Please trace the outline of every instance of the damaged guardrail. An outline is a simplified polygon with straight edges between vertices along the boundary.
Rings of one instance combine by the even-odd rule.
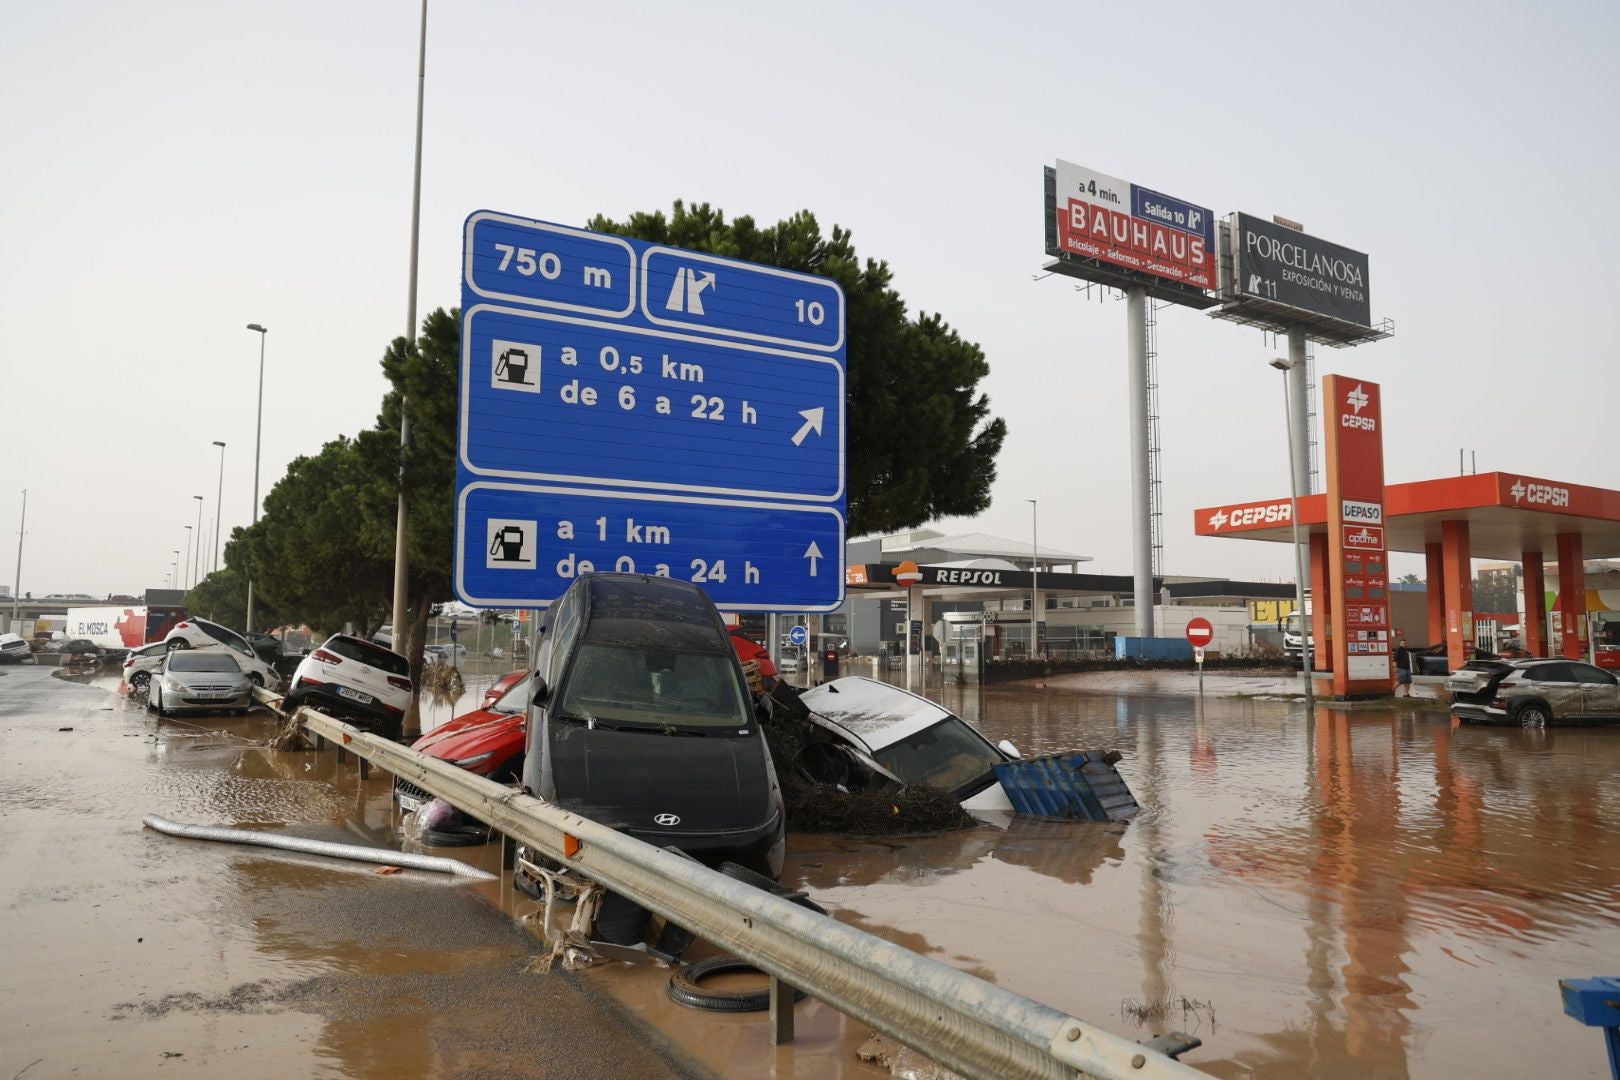
[[[845,924],[725,876],[694,861],[634,839],[611,828],[304,707],[293,718],[306,732],[331,742],[447,801],[516,841],[533,848],[744,959],[769,974],[966,1076],[991,1078],[1092,1076],[1109,1080],[1205,1076],[1159,1052]],[[255,695],[267,705],[279,702],[278,696],[260,691]]]

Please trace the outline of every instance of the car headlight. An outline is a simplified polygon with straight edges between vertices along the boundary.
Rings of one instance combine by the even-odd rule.
[[[493,750],[469,757],[461,759],[451,759],[451,764],[464,768],[490,760],[496,754]]]

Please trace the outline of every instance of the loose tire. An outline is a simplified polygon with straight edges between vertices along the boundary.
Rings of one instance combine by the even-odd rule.
[[[714,974],[739,971],[759,971],[756,966],[736,956],[719,956],[685,965],[673,972],[668,985],[668,993],[671,999],[682,1005],[707,1011],[734,1013],[765,1011],[770,1005],[770,988],[725,991],[707,990],[700,985],[703,979]],[[802,990],[794,989],[794,1002],[802,1001],[806,995]]]
[[[1521,706],[1517,715],[1521,725],[1527,728],[1546,727],[1551,717],[1547,707],[1538,702],[1532,702]]]
[[[166,644],[167,651],[172,652],[190,648],[189,642],[183,638],[176,638],[169,640]]]

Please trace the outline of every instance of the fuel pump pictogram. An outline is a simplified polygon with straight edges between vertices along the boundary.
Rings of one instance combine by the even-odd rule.
[[[491,343],[491,369],[490,386],[495,389],[539,393],[541,347],[533,344],[494,339]]]
[[[536,563],[535,542],[538,523],[534,521],[503,519],[489,519],[487,530],[486,567],[493,569],[533,569]]]

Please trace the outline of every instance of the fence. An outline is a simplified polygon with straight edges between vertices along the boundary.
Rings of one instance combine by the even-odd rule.
[[[1204,1076],[1164,1054],[706,868],[692,860],[642,842],[606,826],[353,727],[306,706],[295,715],[306,732],[334,744],[468,812],[511,839],[536,850],[741,957],[767,973],[966,1076],[994,1078],[1091,1076],[1113,1080]],[[261,692],[266,704],[279,700]]]

